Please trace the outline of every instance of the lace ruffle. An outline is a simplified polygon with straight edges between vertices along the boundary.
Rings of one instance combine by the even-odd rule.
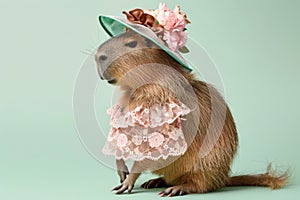
[[[125,159],[142,160],[146,158],[148,159],[157,160],[161,158],[165,159],[169,156],[178,156],[183,154],[187,150],[187,145],[181,127],[181,120],[183,115],[187,115],[191,110],[182,103],[177,104],[173,102],[163,105],[154,105],[150,107],[143,107],[139,106],[132,111],[124,112],[121,105],[117,104],[108,110],[108,112],[111,116],[110,123],[112,127],[108,136],[107,141],[103,149],[103,153],[109,155],[113,155],[118,159]]]
[[[110,125],[115,128],[125,128],[130,126],[134,126],[138,125],[151,128],[163,125],[165,123],[171,124],[180,116],[187,115],[190,111],[190,109],[182,103],[178,104],[172,102],[167,104],[161,105],[154,105],[151,107],[147,107],[137,106],[134,110],[123,113],[121,105],[117,104],[115,105],[107,111],[109,115],[111,115]]]

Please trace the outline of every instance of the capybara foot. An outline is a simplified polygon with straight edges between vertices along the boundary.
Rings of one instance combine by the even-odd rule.
[[[159,177],[161,178],[152,179],[148,181],[147,181],[141,185],[141,187],[146,189],[159,188],[166,187],[168,186],[163,178]]]

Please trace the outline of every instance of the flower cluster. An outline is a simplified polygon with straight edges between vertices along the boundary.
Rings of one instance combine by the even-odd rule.
[[[153,31],[157,32],[158,27],[162,27],[163,31],[163,36],[162,38],[170,50],[174,51],[178,51],[180,48],[184,47],[187,40],[187,33],[185,32],[185,28],[186,24],[190,23],[186,16],[186,14],[181,12],[179,6],[176,6],[174,10],[171,10],[167,8],[165,3],[160,3],[158,10],[145,10],[137,9],[133,10],[128,13],[122,12],[127,15],[127,19],[132,22],[144,25],[148,27],[153,29]]]
[[[187,34],[184,30],[187,23],[189,23],[189,22],[186,17],[186,14],[181,12],[179,6],[176,6],[174,10],[171,10],[167,8],[165,3],[160,3],[159,8],[156,10],[144,10],[144,12],[153,16],[161,26],[163,26],[164,30],[164,34],[163,38],[167,44],[169,48],[173,51],[177,51],[180,48],[184,47],[185,44],[187,40]]]

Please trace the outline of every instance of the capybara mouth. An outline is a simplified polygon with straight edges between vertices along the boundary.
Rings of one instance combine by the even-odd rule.
[[[113,79],[106,81],[110,84],[115,84],[117,82],[116,79]]]

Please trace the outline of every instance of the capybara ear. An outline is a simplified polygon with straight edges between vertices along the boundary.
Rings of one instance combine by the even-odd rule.
[[[152,48],[154,44],[152,41],[146,38],[145,37],[146,45],[148,48]]]

